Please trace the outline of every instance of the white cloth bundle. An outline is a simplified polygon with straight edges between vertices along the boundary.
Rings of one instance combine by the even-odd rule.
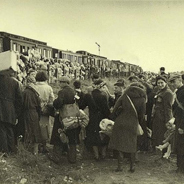
[[[113,124],[114,126],[114,121],[107,119],[102,119],[102,120],[99,125],[101,129],[100,133],[106,134],[106,135],[110,136],[112,132]]]

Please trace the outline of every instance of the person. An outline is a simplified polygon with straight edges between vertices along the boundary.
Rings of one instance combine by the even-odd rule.
[[[59,110],[59,114],[58,121],[56,121],[57,125],[62,128],[64,129],[64,121],[63,123],[64,118],[63,114],[65,109],[70,105],[73,105],[74,108],[75,102],[75,93],[74,89],[69,86],[70,82],[70,79],[66,76],[62,76],[59,80],[61,89],[58,93],[58,97],[54,100],[53,104],[56,109]],[[76,161],[76,145],[80,144],[79,143],[79,140],[80,126],[69,129],[66,129],[65,132],[68,138],[68,151],[67,149],[68,159],[69,163],[75,163]],[[69,117],[73,117],[73,115],[77,116],[76,115],[78,114],[74,114],[76,112],[71,111],[69,112],[67,112]],[[54,128],[52,129],[56,130],[56,128]],[[59,125],[62,124],[62,126]],[[54,132],[51,133],[54,134]],[[54,138],[55,137],[51,138],[54,139]],[[55,125],[53,126],[55,127]],[[59,146],[58,144],[57,146]]]
[[[40,126],[39,122],[41,110],[41,103],[39,95],[35,88],[36,79],[32,76],[28,76],[27,79],[27,85],[24,91],[23,96],[23,113],[25,129],[24,138],[24,142],[27,148],[28,148],[33,145],[33,153],[34,155],[38,155],[38,147],[41,142],[42,144],[42,138]]]
[[[125,88],[125,83],[124,79],[119,79],[114,85],[114,96],[115,94],[114,104],[115,104],[119,97],[122,95]]]
[[[173,94],[171,90],[169,88],[167,84],[167,78],[164,76],[158,76],[156,82],[157,85],[159,89],[156,94],[154,98],[155,100],[155,102],[153,110],[154,111],[153,113],[152,132],[152,141],[153,151],[155,151],[155,147],[161,144],[164,139],[164,134],[166,131],[167,130],[165,124],[173,117],[172,110],[173,99]],[[163,154],[167,150],[163,150]]]
[[[75,96],[76,103],[78,104],[79,108],[81,108],[81,104],[84,97],[84,93],[81,89],[81,82],[79,80],[75,80],[73,83],[74,88],[76,93]]]
[[[160,67],[160,70],[159,75],[165,76],[166,78],[167,74],[165,72],[165,67]]]
[[[104,80],[100,79],[94,82],[95,88],[91,93],[87,93],[84,97],[83,103],[81,107],[84,109],[88,106],[89,112],[89,123],[86,128],[86,136],[85,143],[86,147],[90,149],[92,148],[95,160],[98,161],[105,158],[106,156],[106,152],[107,146],[109,139],[106,137],[105,139],[101,140],[99,130],[100,132],[100,129],[99,124],[101,120],[108,117],[110,113],[110,109],[108,103],[108,95],[105,91],[103,87],[105,85]]]
[[[170,78],[169,80],[171,85],[177,90],[176,92],[176,96],[175,101],[173,105],[173,114],[175,118],[176,131],[175,132],[175,150],[177,157],[177,172],[179,172],[184,173],[184,135],[184,121],[183,123],[184,115],[184,85],[182,84],[182,80],[181,75],[177,74],[173,74]]]
[[[14,128],[16,121],[19,116],[21,112],[22,106],[22,94],[19,82],[10,77],[10,76],[14,71],[10,69],[6,71],[0,71],[0,152],[6,153],[4,154],[7,155],[11,153],[15,153],[16,151],[15,141]]]
[[[122,171],[122,162],[123,154],[125,153],[130,155],[130,171],[133,172],[135,171],[135,157],[137,149],[137,133],[138,123],[139,121],[140,125],[144,118],[146,107],[146,94],[144,88],[141,84],[136,82],[137,83],[132,83],[124,92],[124,94],[120,97],[116,103],[112,113],[111,115],[111,119],[115,122],[113,128],[112,133],[109,144],[109,149],[113,149],[118,151],[118,165],[116,170],[117,172]]]
[[[164,143],[158,146],[156,146],[156,149],[159,149],[161,152],[163,149],[167,149],[166,153],[163,155],[163,159],[164,158],[168,159],[169,158],[171,153],[174,146],[174,142],[175,130],[175,126],[174,122],[175,118],[173,118],[167,122],[166,125],[167,130],[164,135],[165,140],[164,138],[163,142]]]
[[[131,75],[128,79],[129,83],[132,83],[140,81],[139,80],[139,78],[137,76],[133,75]]]
[[[51,126],[49,123],[49,114],[45,113],[47,114],[44,113],[44,108],[47,108],[47,106],[51,107],[50,109],[52,109],[53,102],[54,100],[54,95],[52,87],[47,83],[48,77],[45,71],[39,71],[36,75],[36,85],[35,87],[37,91],[39,94],[41,101],[41,109],[40,124],[43,140],[43,145],[42,152],[44,153],[48,152],[46,145],[46,142],[49,140],[51,132]]]

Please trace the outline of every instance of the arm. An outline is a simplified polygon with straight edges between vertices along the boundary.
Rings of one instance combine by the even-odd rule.
[[[53,106],[57,109],[60,109],[64,104],[64,93],[61,91],[63,90],[59,91],[58,96],[53,102]]]
[[[122,109],[122,100],[124,97],[124,95],[122,95],[116,102],[113,110],[110,116],[110,119],[115,120],[117,116],[121,113]]]
[[[164,111],[164,115],[165,123],[167,123],[172,117],[172,110],[173,98],[173,94],[169,92],[167,92],[163,97],[163,103]]]

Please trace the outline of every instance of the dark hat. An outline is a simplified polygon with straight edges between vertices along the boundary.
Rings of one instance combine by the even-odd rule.
[[[156,77],[156,85],[157,83],[158,80],[162,80],[167,83],[167,77],[164,75],[160,75]]]
[[[176,79],[181,78],[181,74],[175,73],[174,73],[170,75],[169,82],[171,82],[175,80]]]
[[[118,79],[116,83],[115,82],[114,86],[124,87],[125,83],[124,79]]]
[[[63,76],[59,78],[60,83],[61,82],[64,82],[69,84],[70,82],[70,81],[69,77],[65,76]]]
[[[95,85],[99,85],[104,82],[102,79],[99,79],[95,81],[94,82]]]

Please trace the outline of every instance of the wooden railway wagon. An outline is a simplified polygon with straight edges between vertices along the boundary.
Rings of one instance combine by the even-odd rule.
[[[44,42],[36,40],[21,36],[9,33],[4,32],[0,32],[0,52],[2,52],[10,50],[17,51],[20,53],[25,53],[32,49],[36,47],[42,56],[45,57],[50,58],[52,55],[52,47],[49,46],[48,47],[46,42]]]

